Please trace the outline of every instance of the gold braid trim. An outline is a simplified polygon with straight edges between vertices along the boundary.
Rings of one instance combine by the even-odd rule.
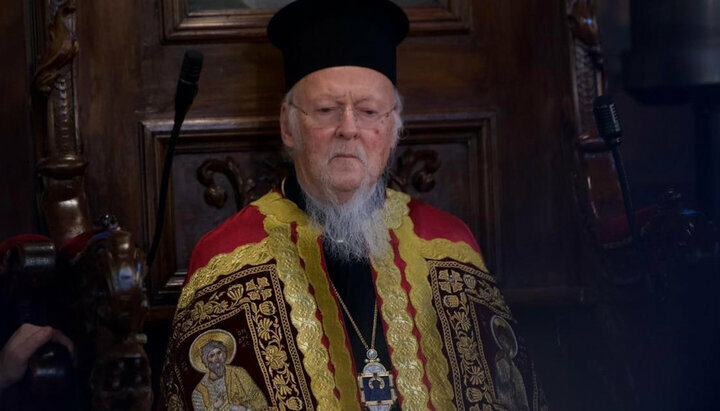
[[[472,265],[478,268],[483,272],[483,276],[488,278],[494,284],[494,279],[486,274],[488,270],[480,254],[473,249],[469,244],[462,242],[453,242],[446,239],[441,239],[425,240],[418,237],[420,244],[420,251],[425,259],[432,260],[438,260],[448,258]]]
[[[291,321],[297,332],[297,344],[303,355],[303,364],[311,382],[310,386],[318,405],[318,410],[341,410],[340,402],[333,392],[335,385],[334,377],[328,368],[329,354],[322,343],[323,329],[315,314],[317,309],[314,298],[310,293],[308,280],[300,264],[296,246],[292,241],[290,223],[306,224],[306,217],[292,202],[283,199],[279,193],[271,192],[253,203],[265,217],[263,224],[267,235],[267,247],[274,252],[278,267],[277,272],[284,285],[284,296],[291,308],[290,313]]]
[[[397,373],[397,388],[404,399],[403,404],[404,409],[416,410],[427,409],[429,397],[427,388],[423,382],[424,371],[423,366],[418,356],[418,343],[413,337],[413,320],[408,311],[408,298],[401,284],[401,273],[394,261],[394,252],[389,248],[383,255],[370,258],[377,273],[376,289],[382,300],[381,312],[388,326],[387,333],[387,343],[392,349],[391,361]],[[407,204],[409,200],[409,196],[387,189],[387,195],[385,213],[385,219],[391,229],[397,229],[408,212]]]
[[[178,311],[187,307],[193,299],[197,290],[201,289],[215,282],[218,277],[222,275],[227,275],[237,271],[246,266],[254,266],[264,264],[271,260],[274,257],[268,252],[267,245],[267,237],[260,242],[241,246],[229,253],[216,255],[203,267],[198,269],[182,289],[178,304]]]
[[[414,231],[414,225],[407,211],[403,212],[402,224],[394,231],[398,239],[398,250],[401,258],[406,264],[406,278],[411,287],[409,295],[411,303],[416,310],[415,323],[420,333],[420,343],[427,362],[425,370],[431,385],[430,397],[435,408],[439,410],[452,410],[456,409],[453,390],[448,378],[449,372],[449,365],[443,351],[443,340],[438,329],[438,318],[434,309],[432,291],[428,274],[427,260],[438,260],[448,258],[474,265],[486,271],[486,267],[482,258],[470,245],[463,242],[453,242],[446,239],[425,240],[417,236]]]
[[[420,335],[420,344],[426,359],[426,372],[431,385],[431,390],[430,394],[432,403],[437,410],[455,410],[454,395],[452,387],[448,378],[449,372],[449,367],[443,351],[443,341],[437,326],[438,318],[434,308],[427,263],[423,255],[428,241],[422,241],[413,231],[414,226],[409,216],[406,216],[400,228],[395,231],[399,241],[399,255],[406,264],[405,272],[407,280],[411,287],[410,292],[410,298],[416,310],[415,319]]]
[[[305,261],[305,270],[315,291],[315,299],[321,311],[324,330],[329,342],[329,351],[335,370],[335,381],[340,394],[341,410],[361,410],[357,401],[358,388],[350,354],[345,344],[345,332],[341,322],[339,309],[331,291],[330,286],[322,266],[321,250],[318,244],[319,232],[308,225],[297,226],[298,237],[298,249],[300,256]]]

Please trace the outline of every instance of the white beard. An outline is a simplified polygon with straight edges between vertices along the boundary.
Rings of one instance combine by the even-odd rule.
[[[343,261],[366,261],[368,257],[382,255],[390,246],[390,239],[386,222],[384,205],[385,201],[385,178],[380,178],[369,191],[367,183],[358,189],[350,200],[343,204],[331,199],[329,204],[323,203],[313,198],[303,189],[306,205],[306,211],[312,223],[322,230],[324,238],[325,251],[330,254],[326,257],[339,259]]]

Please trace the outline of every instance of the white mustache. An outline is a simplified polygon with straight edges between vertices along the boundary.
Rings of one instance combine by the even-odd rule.
[[[367,158],[366,154],[364,150],[361,146],[351,145],[347,145],[341,144],[333,147],[330,153],[329,158],[331,160],[336,157],[340,155],[346,156],[349,155],[355,157],[361,161],[363,165],[367,165]]]

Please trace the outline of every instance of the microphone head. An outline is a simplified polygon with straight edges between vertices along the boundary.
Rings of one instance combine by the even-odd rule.
[[[180,79],[191,84],[195,84],[198,82],[203,62],[203,54],[195,50],[188,50],[184,55],[180,76]]]
[[[608,145],[614,145],[619,144],[623,131],[616,108],[614,101],[611,96],[603,95],[595,98],[593,110],[597,128],[599,134]]]

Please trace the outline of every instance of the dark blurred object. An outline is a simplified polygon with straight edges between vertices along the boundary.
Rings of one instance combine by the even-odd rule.
[[[641,102],[647,104],[670,104],[693,103],[696,116],[696,179],[699,210],[715,221],[720,215],[720,70],[720,0],[633,0],[631,6],[632,50],[624,55],[623,75],[628,92]]]
[[[624,71],[625,87],[637,98],[646,104],[693,102],[699,99],[717,99],[717,93],[720,89],[720,73],[717,69],[720,65],[720,24],[720,0],[634,0],[630,2],[631,8],[631,24],[632,50],[624,56]]]
[[[669,189],[661,197],[659,201],[659,213],[647,226],[644,234],[647,239],[652,258],[658,267],[658,283],[665,294],[678,291],[685,292],[694,292],[692,285],[702,287],[717,278],[717,268],[720,264],[720,245],[717,228],[706,216],[699,212],[684,208],[682,195],[673,189]]]
[[[42,399],[48,406],[43,409],[57,409],[67,405],[67,409],[71,409],[72,400],[74,369],[72,359],[66,347],[58,343],[50,342],[39,348],[28,363],[29,392],[33,399]]]
[[[63,302],[64,289],[56,274],[56,253],[53,244],[39,237],[31,238],[26,237],[24,241],[6,241],[0,251],[0,307],[3,313],[0,322],[0,349],[12,333],[24,323],[43,325],[52,324],[56,327],[63,328],[63,319],[67,313],[66,306]],[[67,349],[62,345],[51,342],[38,349],[28,362],[28,371],[22,381],[8,388],[3,394],[0,409],[18,409],[29,410],[52,409],[75,409],[77,405],[74,400],[73,366]]]
[[[100,222],[103,230],[93,236],[81,255],[71,263],[73,282],[76,286],[73,304],[73,317],[78,320],[76,334],[81,336],[78,343],[82,350],[83,366],[81,370],[84,375],[89,377],[83,398],[90,399],[92,409],[150,410],[152,400],[149,363],[143,348],[147,338],[141,332],[148,306],[144,281],[146,270],[144,253],[134,245],[131,233],[121,229],[113,216],[105,215]]]

